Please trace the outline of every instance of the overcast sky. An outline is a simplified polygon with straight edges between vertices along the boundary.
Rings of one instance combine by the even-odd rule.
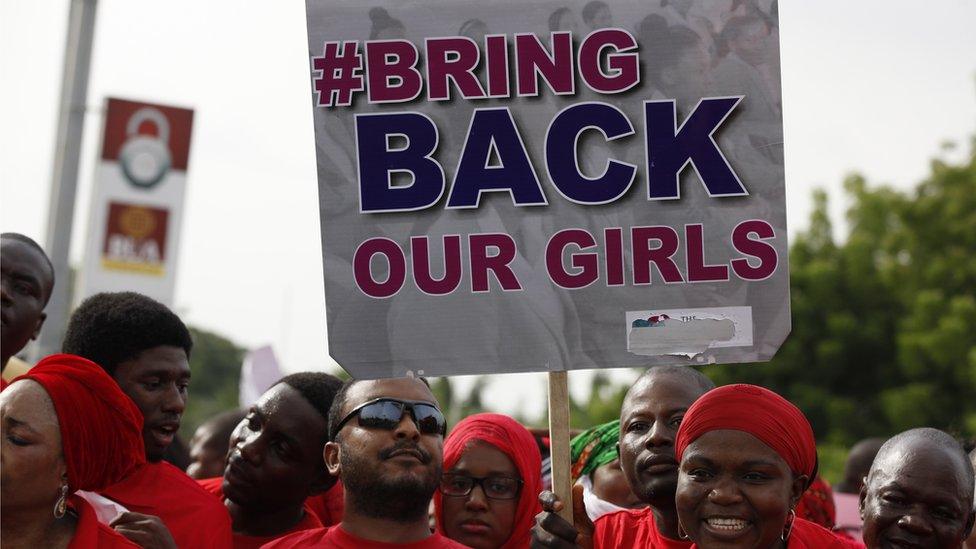
[[[196,109],[176,296],[177,309],[188,323],[216,331],[249,348],[272,342],[287,370],[326,368],[327,356],[304,2],[168,1],[101,0],[98,10],[72,249],[73,261],[80,261],[105,96],[112,96],[189,106]],[[841,185],[844,174],[857,170],[871,181],[908,189],[927,173],[928,160],[939,154],[958,158],[961,153],[939,153],[942,142],[955,141],[967,146],[976,126],[976,2],[968,0],[783,0],[780,5],[788,217],[791,236],[806,226],[814,187],[829,190],[836,220],[843,216]],[[44,242],[68,3],[63,1],[0,0],[0,230],[21,232]],[[486,400],[502,410],[539,413],[544,401],[544,375],[498,376]],[[584,391],[588,374],[573,374],[574,390]]]

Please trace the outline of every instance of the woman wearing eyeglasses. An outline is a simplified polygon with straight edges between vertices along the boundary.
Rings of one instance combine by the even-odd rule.
[[[695,542],[693,548],[816,549],[841,549],[864,546],[840,538],[821,526],[797,517],[795,510],[799,500],[817,474],[817,457],[813,431],[808,421],[796,406],[772,391],[752,385],[738,384],[713,389],[697,400],[687,411],[680,425],[675,442],[675,456],[680,462],[676,501],[680,530],[685,538]]]
[[[476,549],[521,549],[529,546],[534,516],[539,512],[538,495],[541,490],[541,457],[534,439],[527,429],[511,418],[498,414],[485,413],[470,416],[456,425],[444,444],[444,472],[439,489],[434,498],[438,531],[449,538]]]

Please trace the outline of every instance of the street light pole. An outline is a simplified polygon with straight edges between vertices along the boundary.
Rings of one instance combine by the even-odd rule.
[[[55,273],[55,285],[46,309],[47,317],[33,353],[36,359],[59,351],[66,327],[71,295],[69,256],[77,186],[77,179],[87,98],[88,81],[97,5],[97,0],[72,0],[70,4],[55,150],[55,157],[48,214],[45,249],[53,264]]]

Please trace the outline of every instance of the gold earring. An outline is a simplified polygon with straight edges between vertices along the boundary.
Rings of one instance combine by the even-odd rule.
[[[788,520],[786,524],[783,532],[781,538],[784,543],[788,542],[794,523],[796,519],[796,515],[795,510],[791,508],[790,511]]]
[[[66,500],[69,487],[65,481],[60,488],[60,495],[54,506],[53,514],[56,519],[62,519],[66,513],[67,508],[67,504]]]

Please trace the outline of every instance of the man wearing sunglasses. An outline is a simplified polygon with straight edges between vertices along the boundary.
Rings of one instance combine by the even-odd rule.
[[[451,549],[465,547],[431,531],[428,522],[428,509],[431,498],[441,479],[444,436],[447,423],[426,382],[415,378],[392,379],[351,381],[343,385],[333,402],[329,417],[330,441],[324,447],[324,459],[329,473],[340,478],[345,488],[345,514],[340,524],[331,528],[319,528],[290,535],[263,546],[267,549],[309,547],[330,547],[354,549],[389,546],[394,543],[408,545],[413,549]]]

